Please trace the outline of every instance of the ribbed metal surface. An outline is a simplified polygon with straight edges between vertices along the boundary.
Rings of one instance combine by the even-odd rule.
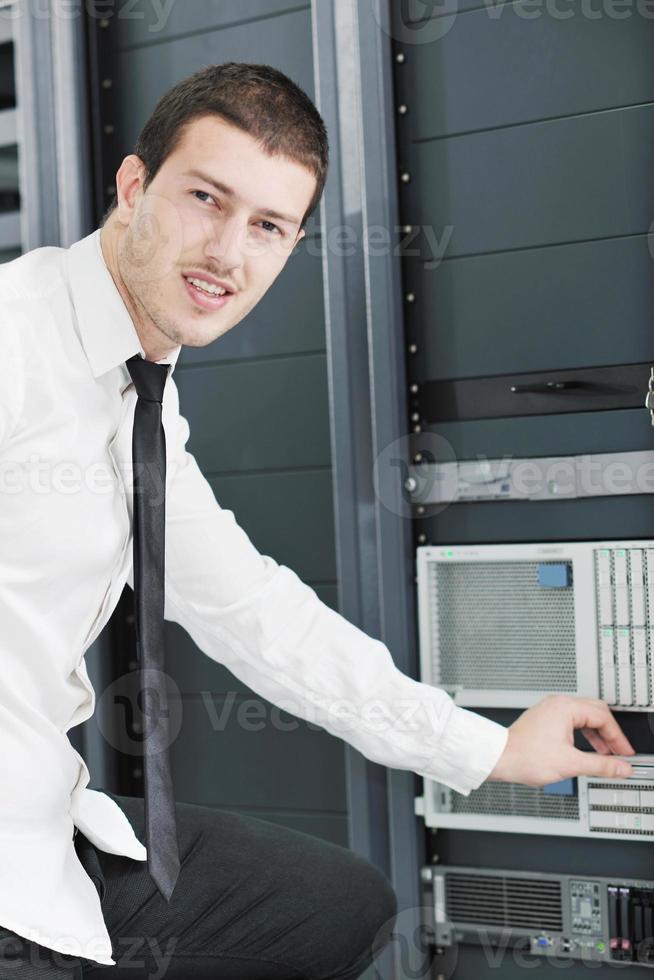
[[[483,783],[480,788],[471,792],[468,797],[455,793],[451,795],[451,812],[462,814],[478,814],[535,817],[546,819],[568,820],[575,821],[579,819],[579,805],[577,796],[567,796],[544,793],[542,789],[515,784],[490,781]]]
[[[520,690],[575,691],[577,685],[573,588],[542,588],[537,580],[539,564],[558,564],[554,562],[515,561],[489,562],[434,562],[430,569],[429,592],[433,681],[444,685],[495,690]]]
[[[562,931],[562,906],[561,885],[559,881],[459,873],[449,873],[445,875],[447,917],[453,923],[468,923],[539,930]]]

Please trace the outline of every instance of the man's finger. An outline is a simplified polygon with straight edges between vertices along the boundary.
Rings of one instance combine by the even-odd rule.
[[[592,729],[596,730],[613,753],[621,755],[631,755],[635,752],[607,705],[602,701],[587,699],[573,699],[570,703],[572,708],[574,728],[579,729]]]
[[[612,754],[610,749],[600,734],[593,729],[585,728],[581,730],[582,734],[589,744],[599,753],[605,755]]]
[[[576,774],[580,775],[610,778],[624,778],[633,775],[633,769],[630,763],[610,755],[601,755],[594,752],[585,752],[574,749],[575,758],[574,762]]]

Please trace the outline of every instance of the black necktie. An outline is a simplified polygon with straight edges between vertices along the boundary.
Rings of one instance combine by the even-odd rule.
[[[148,871],[163,897],[169,901],[179,873],[180,866],[174,798],[168,750],[169,733],[164,667],[165,480],[166,474],[165,434],[162,422],[162,402],[165,383],[170,365],[154,363],[136,355],[125,361],[138,396],[135,408],[132,444],[134,501],[133,559],[137,656],[140,666],[140,693],[144,724],[143,743],[145,824]]]

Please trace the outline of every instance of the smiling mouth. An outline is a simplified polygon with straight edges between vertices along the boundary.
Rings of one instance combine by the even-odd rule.
[[[202,286],[198,284],[199,280],[194,277],[188,277],[182,276],[187,291],[196,304],[205,309],[213,310],[222,308],[234,294],[223,287],[213,286],[209,289],[210,284],[206,283]]]

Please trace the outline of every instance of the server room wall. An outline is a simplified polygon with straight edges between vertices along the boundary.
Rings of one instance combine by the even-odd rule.
[[[604,12],[592,19],[573,3],[568,17],[555,17],[549,5],[492,5],[466,0],[449,22],[415,12],[411,44],[396,6],[395,87],[397,105],[407,106],[397,117],[398,165],[409,177],[401,186],[401,220],[421,228],[420,255],[403,259],[407,342],[417,345],[408,380],[416,383],[651,361],[654,356],[652,261],[647,237],[654,210],[653,23],[635,14],[619,21]],[[416,541],[451,544],[650,537],[654,529],[652,502],[645,495],[539,503],[517,502],[452,504],[436,515],[415,520]],[[526,416],[446,422],[424,426],[414,438],[415,453],[433,431],[448,440],[458,458],[556,455],[652,448],[654,438],[645,409],[614,411],[608,402],[603,412]],[[654,873],[654,854],[649,844],[466,832],[440,831],[428,839],[428,851],[444,863],[484,867],[646,876]],[[456,956],[435,961],[434,974],[477,979],[498,975],[481,948],[461,947]],[[619,717],[641,753],[654,750],[651,715],[625,716]],[[431,262],[424,226],[448,244],[441,264]],[[499,968],[503,980],[525,975],[526,968],[506,954]],[[555,976],[560,971],[544,962],[532,963],[540,977]],[[516,713],[495,711],[487,714],[508,724]],[[592,975],[609,978],[612,967],[600,967]],[[646,976],[645,968],[632,967],[629,974]]]
[[[205,348],[184,348],[175,371],[183,411],[191,427],[190,446],[222,506],[232,510],[259,550],[292,567],[331,607],[337,604],[319,220],[315,215],[301,246],[259,307],[227,335]],[[297,728],[283,730],[265,702],[201,652],[180,627],[167,624],[167,667],[180,689],[183,706],[183,730],[171,749],[177,799],[239,810],[344,844],[347,838],[343,743],[295,719]],[[314,92],[310,6],[276,0],[188,0],[173,4],[164,28],[157,31],[154,5],[142,5],[143,18],[113,19],[113,116],[116,159],[130,152],[140,128],[164,90],[205,64],[233,61],[264,62],[283,70],[312,96]],[[262,705],[263,730],[251,704],[254,698]],[[228,717],[224,727],[217,731],[212,718]]]

